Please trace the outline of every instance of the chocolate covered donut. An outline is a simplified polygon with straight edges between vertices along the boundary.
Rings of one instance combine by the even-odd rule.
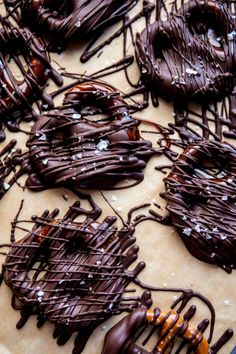
[[[173,225],[177,228],[185,245],[192,255],[205,262],[217,265],[229,273],[236,268],[236,240],[235,236],[236,224],[235,218],[236,208],[236,185],[235,181],[236,171],[236,148],[232,145],[223,142],[207,141],[200,141],[189,146],[179,157],[174,163],[170,173],[164,180],[166,189],[167,210],[169,211]]]
[[[235,27],[233,19],[229,9],[226,4],[220,1],[206,0],[190,0],[177,11],[170,13],[165,21],[159,20],[148,25],[146,29],[140,34],[138,34],[136,44],[136,56],[140,68],[143,81],[155,97],[162,96],[168,99],[175,100],[189,99],[207,102],[224,97],[232,91],[235,84],[236,53],[235,46]]]
[[[45,48],[41,40],[34,35],[28,28],[19,28],[13,27],[7,20],[1,20],[2,26],[0,29],[0,90],[0,117],[5,120],[8,119],[12,121],[16,117],[20,117],[22,109],[29,109],[34,101],[41,99],[46,103],[52,107],[53,101],[49,95],[43,92],[44,87],[49,76],[58,84],[62,84],[62,78],[51,67],[49,63]],[[12,70],[9,65],[12,60],[18,69],[20,78],[19,80],[16,75]],[[2,141],[5,137],[2,131],[0,138]]]
[[[52,33],[64,40],[69,38],[76,34],[81,38],[85,36],[87,37],[92,34],[97,34],[103,30],[108,25],[117,21],[128,12],[128,10],[134,6],[137,0],[83,0],[76,0],[70,1],[66,0],[29,0],[19,1],[5,0],[5,4],[10,12],[19,6],[21,10],[22,23],[29,25],[35,29],[40,28],[45,33]]]
[[[45,116],[40,116],[32,130],[28,144],[31,164],[35,173],[28,178],[27,185],[30,189],[42,189],[45,185],[57,186],[62,185],[71,188],[86,188],[107,189],[114,188],[118,182],[129,179],[128,185],[136,184],[143,180],[143,170],[146,166],[146,162],[154,152],[151,143],[140,138],[138,128],[139,123],[129,115],[128,106],[120,96],[119,92],[110,86],[101,83],[89,82],[75,87],[66,94],[63,106],[59,110],[48,112]],[[94,122],[92,108],[109,116],[105,120]]]
[[[89,200],[92,210],[84,210],[77,201],[61,220],[57,220],[58,209],[51,212],[45,211],[42,216],[34,218],[35,224],[32,230],[22,239],[13,244],[3,265],[3,276],[6,283],[11,289],[20,306],[22,317],[17,326],[21,328],[30,315],[38,315],[38,326],[42,325],[46,319],[57,327],[53,337],[58,336],[58,344],[64,344],[75,331],[77,336],[73,353],[77,354],[81,352],[94,329],[102,322],[112,315],[138,306],[142,303],[151,304],[149,292],[145,292],[142,297],[127,296],[127,286],[139,273],[146,265],[142,262],[138,263],[132,271],[127,269],[137,258],[138,248],[135,244],[134,229],[131,225],[127,225],[120,229],[115,225],[116,217],[106,217],[101,223],[96,220],[101,215],[101,211],[90,198]],[[84,221],[80,222],[73,221],[80,216],[85,216]],[[126,294],[123,298],[124,291]]]

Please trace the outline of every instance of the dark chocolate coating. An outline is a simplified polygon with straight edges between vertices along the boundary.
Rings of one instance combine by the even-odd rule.
[[[1,95],[0,100],[0,117],[5,120],[8,118],[12,121],[15,117],[19,117],[24,109],[31,109],[31,104],[40,98],[46,103],[52,107],[53,103],[52,98],[43,92],[48,77],[51,77],[58,85],[62,84],[62,77],[54,71],[50,65],[45,48],[42,41],[38,38],[27,28],[17,28],[12,26],[7,20],[1,19],[2,28],[0,30],[0,91]],[[12,71],[9,65],[10,59],[15,63],[23,79],[18,80]],[[2,133],[0,138],[2,141],[5,137]],[[24,61],[21,59],[20,55],[24,56]],[[25,60],[26,67],[23,65]]]
[[[16,181],[19,176],[20,178],[21,172],[21,168],[20,166],[23,160],[24,159],[22,154],[21,149],[15,149],[17,142],[16,140],[11,140],[0,152],[0,200],[5,194],[12,186]],[[9,176],[13,173],[14,173],[13,177]]]
[[[149,292],[145,292],[142,297],[135,296],[130,298],[123,295],[128,285],[140,272],[146,265],[142,262],[138,263],[132,271],[127,269],[137,258],[138,246],[134,245],[135,239],[133,235],[135,229],[129,224],[119,230],[115,224],[117,217],[106,217],[100,224],[97,220],[102,211],[89,199],[92,210],[81,209],[80,202],[76,202],[61,220],[55,220],[58,210],[54,210],[51,214],[46,210],[41,217],[35,218],[35,226],[24,238],[12,244],[11,249],[3,265],[3,278],[13,292],[15,297],[21,304],[22,319],[18,324],[19,329],[31,314],[39,315],[38,325],[46,320],[55,324],[56,332],[59,336],[58,343],[62,344],[68,340],[73,333],[77,331],[77,337],[75,343],[74,353],[78,354],[82,351],[92,331],[102,322],[114,314],[137,307],[141,303],[151,304]],[[80,216],[85,216],[84,221],[78,222],[73,220]]]
[[[147,308],[143,306],[143,307],[137,309],[129,315],[125,317],[109,330],[105,337],[104,342],[103,351],[102,349],[102,354],[137,354],[135,353],[142,354],[148,354],[145,350],[140,349],[133,343],[135,343],[134,339],[138,331],[144,327],[147,323],[146,316]]]
[[[136,48],[136,55],[143,81],[151,91],[154,97],[158,97],[159,95],[172,100],[184,99],[197,100],[201,102],[214,100],[225,96],[231,92],[235,84],[236,55],[235,44],[235,27],[232,16],[229,9],[225,4],[219,1],[207,0],[191,0],[182,6],[179,10],[169,14],[166,21],[158,20],[149,25],[142,33],[137,35]]]
[[[32,130],[28,144],[31,164],[36,174],[32,174],[27,181],[27,186],[31,189],[42,189],[44,185],[62,185],[71,188],[77,188],[108,189],[113,188],[119,182],[126,179],[130,179],[129,185],[138,183],[144,179],[142,169],[146,167],[146,162],[154,152],[151,143],[140,138],[138,130],[139,123],[130,117],[127,105],[116,90],[108,85],[93,82],[89,82],[77,86],[66,94],[63,106],[56,111],[47,112],[45,116],[39,117]],[[108,115],[108,120],[99,123],[88,119],[83,112],[83,106],[95,107]]]
[[[188,250],[197,258],[203,261],[211,264],[215,264],[229,272],[236,268],[236,240],[235,236],[236,226],[235,216],[236,212],[236,148],[232,145],[225,143],[210,141],[202,141],[190,145],[179,157],[174,163],[171,171],[167,178],[164,179],[166,188],[165,194],[167,202],[167,209],[170,213],[173,225],[175,226]]]
[[[29,25],[35,29],[40,28],[46,33],[54,33],[62,39],[67,39],[76,34],[81,38],[87,37],[92,34],[97,34],[103,30],[106,26],[119,20],[123,16],[136,4],[137,0],[72,0],[54,0],[56,1],[48,0],[23,0],[18,1],[5,1],[5,3],[8,8],[19,4],[21,8],[22,23]]]
[[[120,321],[112,328],[108,332],[105,337],[102,354],[165,354],[186,352],[182,349],[188,347],[187,353],[204,354],[215,354],[233,335],[232,330],[228,330],[221,336],[216,345],[210,346],[203,334],[209,323],[208,319],[203,320],[195,329],[190,323],[190,319],[195,315],[196,307],[192,305],[183,316],[179,313],[170,309],[169,311],[162,311],[158,308],[152,310],[142,306],[131,313]],[[159,330],[159,333],[153,350],[149,351],[145,350],[145,345]],[[140,336],[148,326],[152,327],[147,336],[141,345],[135,344]]]

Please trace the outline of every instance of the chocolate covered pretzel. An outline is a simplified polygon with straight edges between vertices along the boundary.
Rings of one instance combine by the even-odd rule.
[[[34,218],[35,224],[32,230],[22,239],[13,244],[3,265],[3,278],[13,292],[15,298],[20,305],[16,308],[21,309],[22,318],[16,327],[21,328],[30,315],[38,315],[38,326],[41,326],[46,320],[56,325],[54,337],[58,337],[58,344],[64,344],[75,331],[77,336],[73,353],[77,354],[81,352],[94,329],[101,323],[114,314],[137,307],[141,302],[151,305],[150,294],[146,291],[142,297],[136,296],[130,298],[122,295],[128,291],[127,286],[140,272],[146,265],[142,262],[138,263],[132,271],[127,269],[137,258],[138,248],[135,244],[134,229],[131,225],[127,225],[120,229],[115,225],[116,217],[107,217],[101,222],[97,221],[102,211],[89,199],[92,210],[82,209],[79,201],[73,205],[62,219],[55,219],[58,213],[57,209],[50,213],[46,210],[42,216]],[[74,220],[80,216],[84,216],[84,221],[80,222]]]
[[[235,236],[236,226],[235,216],[236,210],[236,148],[232,145],[223,142],[207,141],[200,141],[189,146],[179,157],[174,163],[171,171],[167,178],[165,178],[167,209],[170,213],[171,219],[173,224],[177,229],[185,245],[192,255],[203,261],[211,264],[215,264],[229,272],[236,268],[236,240]]]
[[[179,353],[184,347],[188,347],[188,353],[202,354],[217,353],[221,346],[210,346],[203,333],[208,324],[207,320],[202,321],[195,329],[189,322],[192,316],[193,308],[190,308],[188,312],[183,316],[179,313],[173,310],[166,311],[162,311],[158,308],[153,309],[147,309],[144,305],[134,311],[119,322],[106,334],[102,354],[156,354],[162,354]],[[152,351],[148,351],[142,346],[135,343],[147,326],[153,327],[144,344],[159,330],[159,333],[156,345]],[[223,345],[225,340],[232,335],[232,331],[229,330],[224,333],[219,342]],[[182,338],[182,343],[178,345],[175,343]]]
[[[117,21],[128,12],[128,10],[134,6],[137,0],[83,0],[74,0],[70,1],[66,0],[29,0],[19,1],[5,0],[5,4],[10,12],[19,6],[23,23],[29,25],[35,29],[41,28],[46,33],[52,33],[58,36],[62,39],[67,39],[76,34],[81,38],[85,36],[87,37],[91,34],[100,32],[108,25]]]
[[[138,34],[136,44],[136,54],[143,81],[151,91],[155,97],[160,95],[172,100],[184,99],[197,100],[202,102],[206,102],[224,97],[232,91],[235,84],[236,57],[235,44],[235,27],[232,15],[226,4],[220,1],[206,0],[190,0],[177,11],[170,13],[165,21],[160,20],[148,25],[146,29],[140,34]]]
[[[50,96],[43,92],[47,79],[50,77],[58,84],[62,84],[62,78],[50,66],[45,48],[41,40],[34,35],[28,28],[19,28],[13,27],[7,20],[2,20],[2,28],[0,28],[0,109],[0,117],[5,120],[8,118],[12,121],[16,117],[20,116],[21,110],[31,108],[31,104],[40,98],[52,108],[53,102]],[[8,64],[13,60],[19,72],[16,75]],[[1,140],[5,139],[5,135],[1,134]]]
[[[128,106],[117,91],[109,85],[93,82],[89,82],[75,86],[65,96],[64,104],[59,110],[48,112],[45,116],[40,116],[32,130],[28,144],[31,164],[35,173],[30,176],[27,182],[27,186],[32,189],[42,189],[45,184],[58,186],[62,185],[71,188],[100,188],[105,189],[114,188],[118,182],[130,179],[129,185],[139,183],[144,178],[142,170],[146,167],[146,162],[154,152],[151,143],[140,138],[138,127],[139,123],[129,115]],[[105,113],[108,117],[104,120],[93,120],[93,112]]]

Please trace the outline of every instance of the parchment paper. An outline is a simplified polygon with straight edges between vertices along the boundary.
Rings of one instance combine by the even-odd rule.
[[[146,268],[139,277],[145,282],[156,286],[189,288],[200,292],[211,300],[216,310],[216,322],[215,339],[229,327],[236,329],[236,303],[235,299],[236,289],[236,270],[231,274],[226,274],[223,270],[199,261],[189,254],[173,227],[164,226],[154,222],[148,221],[137,227],[136,231],[137,243],[140,247],[139,260],[146,261]],[[46,324],[40,329],[36,329],[36,321],[33,316],[21,330],[14,328],[19,318],[19,312],[12,309],[11,304],[11,291],[3,284],[0,288],[0,354],[45,354],[49,353],[60,354],[71,353],[73,346],[73,338],[65,345],[60,348],[52,337],[53,325]],[[39,215],[46,209],[59,208],[62,216],[77,198],[69,190],[57,189],[36,193],[24,190],[15,184],[0,202],[0,243],[9,242],[11,224],[19,208],[20,202],[24,198],[24,206],[19,219],[30,219],[33,214]],[[116,210],[125,218],[130,208],[145,202],[161,204],[162,208],[161,213],[165,214],[165,201],[160,198],[159,194],[164,188],[163,180],[164,175],[154,170],[156,164],[169,163],[164,157],[155,157],[150,160],[145,171],[145,180],[137,186],[127,190],[103,192],[105,196]],[[87,64],[81,64],[79,58],[84,46],[80,44],[74,44],[64,53],[60,55],[51,55],[56,69],[58,62],[69,71],[90,74],[122,58],[122,37],[114,40],[110,46],[105,47],[99,57],[93,57]],[[172,105],[160,99],[160,106],[156,108],[151,107],[136,115],[165,125],[172,120]],[[111,326],[119,320],[117,316],[112,318],[96,329],[88,342],[83,354],[100,354],[104,336]],[[167,310],[177,294],[161,293],[153,293],[154,305]],[[130,90],[123,72],[105,78],[108,82],[125,92]],[[115,214],[97,190],[91,193],[95,200],[104,210],[103,216]],[[197,314],[192,322],[196,324],[205,317],[209,317],[209,313],[205,306],[195,300],[193,302],[198,305]],[[24,144],[27,138],[24,134],[12,134],[8,133],[6,143],[15,135],[19,146],[26,150]],[[235,336],[220,352],[226,354],[230,352],[236,343]],[[139,74],[135,63],[129,71],[133,81],[137,81]],[[117,24],[107,29],[103,38],[107,37],[108,33],[116,30],[121,24]],[[158,136],[143,133],[144,138],[150,138],[154,144]],[[141,30],[144,26],[144,21],[140,20],[135,25],[136,30]],[[129,53],[133,54],[133,47],[129,38],[128,41]],[[63,97],[63,95],[56,98],[56,104],[61,104]],[[49,92],[56,89],[51,83],[48,88]],[[138,6],[131,12],[135,13],[142,4],[140,0]],[[65,192],[68,196],[68,201],[64,200],[62,196]],[[25,176],[18,181],[24,186]],[[25,123],[24,128],[30,131],[30,125]],[[0,12],[5,13],[1,4]],[[3,262],[4,257],[0,256],[0,261]],[[16,237],[23,237],[22,233]]]

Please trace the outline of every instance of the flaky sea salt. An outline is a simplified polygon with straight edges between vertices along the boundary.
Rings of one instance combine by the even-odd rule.
[[[79,28],[81,25],[81,21],[79,20],[75,23],[75,27]]]
[[[46,166],[48,163],[48,158],[46,158],[41,162]]]
[[[37,139],[41,141],[46,141],[47,139],[46,134],[42,133],[41,133],[39,138]]]
[[[235,30],[229,33],[228,34],[228,40],[233,41],[235,36],[236,36],[236,31]]]
[[[10,185],[6,182],[4,182],[3,184],[3,188],[6,192],[10,187]]]
[[[74,113],[72,116],[73,119],[80,119],[81,118],[81,114],[77,113]]]
[[[111,200],[113,202],[117,202],[118,200],[118,198],[114,195],[112,195]]]
[[[107,140],[101,140],[97,145],[97,150],[100,151],[106,150],[109,144],[109,141]]]
[[[195,70],[191,68],[186,68],[185,72],[190,75],[198,75],[198,72]]]
[[[187,236],[190,236],[192,231],[192,229],[190,228],[184,228],[183,230],[183,234]]]

